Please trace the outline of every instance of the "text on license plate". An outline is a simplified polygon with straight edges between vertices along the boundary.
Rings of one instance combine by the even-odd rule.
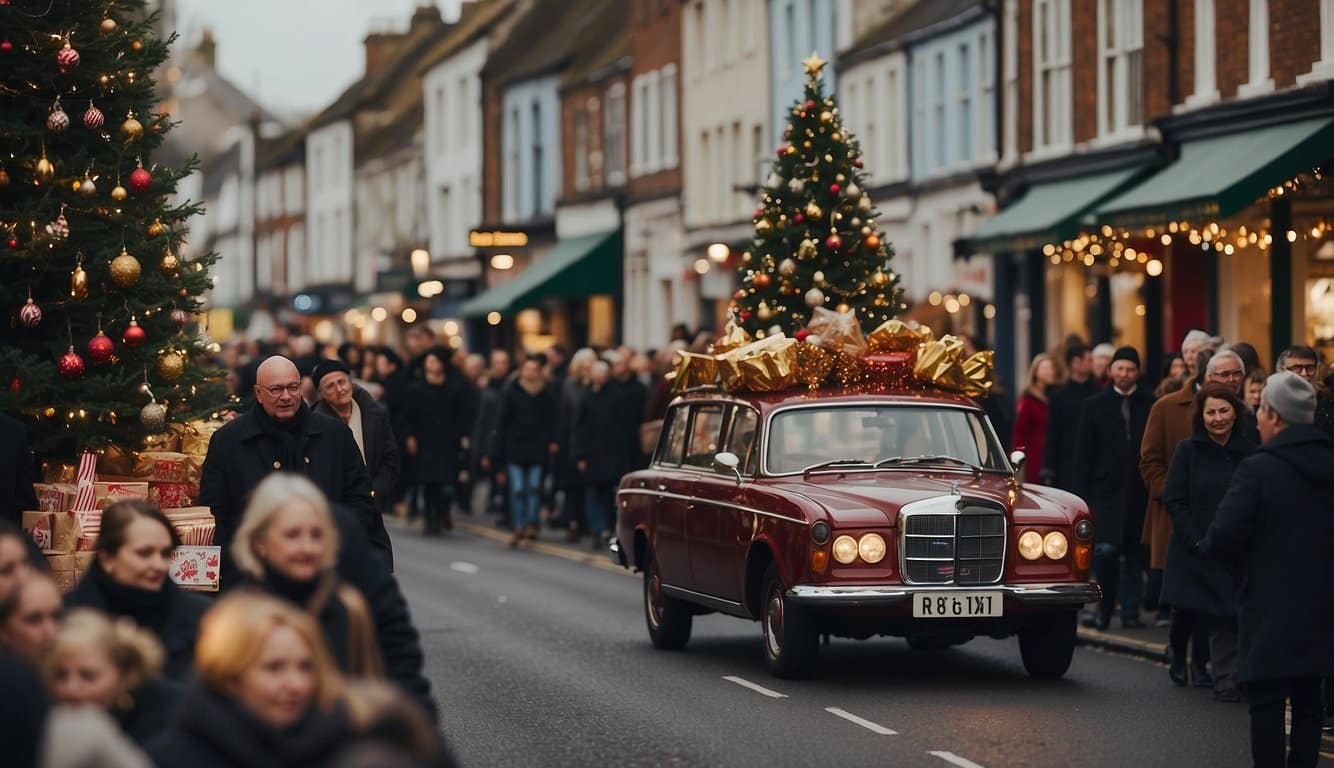
[[[998,592],[951,592],[949,593],[918,593],[913,596],[913,618],[952,618],[997,617],[1003,616],[1003,595]]]

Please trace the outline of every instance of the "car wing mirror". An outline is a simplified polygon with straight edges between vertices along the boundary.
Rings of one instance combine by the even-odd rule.
[[[730,472],[735,478],[738,484],[742,482],[742,477],[739,471],[740,459],[736,454],[729,451],[724,451],[715,455],[714,460],[715,469],[721,473]]]
[[[1016,450],[1010,453],[1009,459],[1013,470],[1015,481],[1020,483],[1023,472],[1026,463],[1027,457],[1025,452],[1021,450]]]

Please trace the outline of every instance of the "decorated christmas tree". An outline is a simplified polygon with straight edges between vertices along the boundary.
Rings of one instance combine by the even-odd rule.
[[[864,190],[865,178],[859,143],[842,125],[835,99],[825,94],[822,73],[825,63],[814,53],[804,63],[807,79],[803,100],[796,102],[760,205],[754,216],[755,238],[739,269],[740,287],[734,297],[733,320],[753,337],[761,338],[777,329],[790,336],[807,326],[815,307],[854,313],[864,331],[871,331],[906,308],[898,278],[889,265],[892,249],[875,226],[878,213]]]
[[[170,43],[154,35],[155,17],[145,17],[143,0],[86,0],[52,3],[47,0],[0,0],[0,306],[9,319],[0,329],[0,410],[23,415],[32,444],[39,453],[69,459],[78,451],[115,445],[133,449],[168,425],[204,415],[224,398],[219,378],[196,362],[210,344],[194,323],[215,257],[180,258],[188,219],[201,210],[194,203],[169,203],[178,181],[193,171],[194,160],[182,167],[159,167],[152,158],[172,126],[169,116],[157,111],[154,71],[166,60]]]

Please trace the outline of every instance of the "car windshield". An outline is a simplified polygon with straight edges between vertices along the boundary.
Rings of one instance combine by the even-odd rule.
[[[986,470],[1009,471],[1001,448],[983,414],[970,409],[894,404],[819,407],[781,410],[771,418],[766,451],[765,471],[772,474],[799,472],[814,465],[828,463],[838,466],[874,465],[883,462],[882,467],[908,466],[917,467],[938,465],[961,469],[973,466]]]

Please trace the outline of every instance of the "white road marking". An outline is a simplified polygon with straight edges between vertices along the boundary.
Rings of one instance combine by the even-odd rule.
[[[961,768],[983,768],[985,767],[947,751],[929,751],[928,754],[932,755]]]
[[[736,676],[723,676],[723,679],[754,691],[770,698],[787,698],[787,695],[769,689]]]
[[[477,574],[480,568],[476,565],[468,562],[459,561],[451,563],[450,568],[455,571],[467,574]]]
[[[885,727],[852,714],[840,708],[834,707],[828,707],[825,711],[836,716],[863,727],[871,731],[881,735],[897,735],[896,731]]]

